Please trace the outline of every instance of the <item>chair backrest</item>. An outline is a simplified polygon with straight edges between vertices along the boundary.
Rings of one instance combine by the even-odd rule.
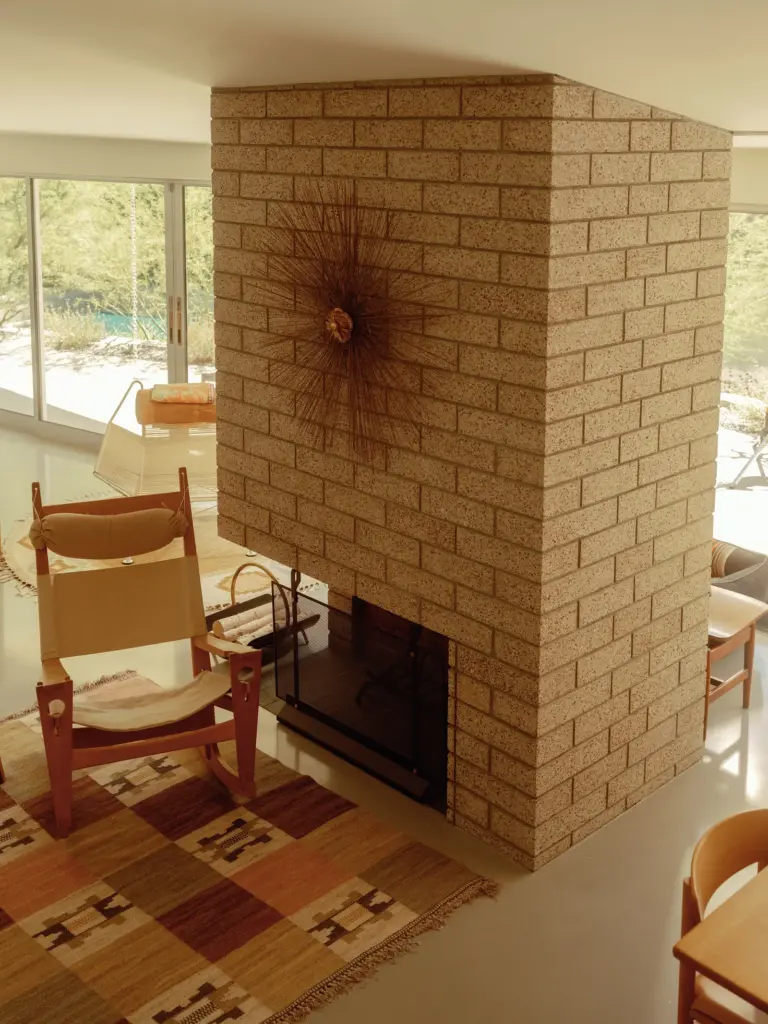
[[[182,639],[206,633],[206,628],[186,471],[179,469],[179,491],[153,495],[44,506],[38,483],[33,484],[34,523],[30,535],[36,554],[41,656],[43,660],[104,652]],[[48,549],[64,556],[96,560],[129,558],[161,549],[177,538],[183,539],[183,556],[54,574],[50,573]]]
[[[768,809],[758,809],[741,813],[728,818],[711,827],[701,838],[695,847],[692,859],[690,885],[699,919],[704,915],[708,903],[715,891],[732,876],[755,863],[763,867],[768,861]]]

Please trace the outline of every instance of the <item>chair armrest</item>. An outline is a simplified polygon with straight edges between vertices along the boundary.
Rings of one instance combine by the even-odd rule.
[[[262,652],[244,645],[229,641],[209,634],[192,638],[193,647],[227,659],[232,690],[221,701],[217,701],[217,706],[232,710],[236,690],[249,689],[253,683],[256,687],[255,694],[258,701],[261,674]],[[244,682],[240,677],[240,671],[250,669],[250,677]]]
[[[226,659],[232,655],[251,656],[261,653],[245,645],[219,638],[212,633],[194,637],[192,643],[199,649]]]
[[[42,676],[41,681],[42,685],[48,685],[61,683],[70,681],[70,677],[59,659],[54,658],[42,660]]]

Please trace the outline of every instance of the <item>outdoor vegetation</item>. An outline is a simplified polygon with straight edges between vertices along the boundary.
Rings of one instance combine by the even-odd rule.
[[[731,372],[748,372],[757,367],[768,368],[768,216],[761,214],[733,213],[730,218],[727,276],[724,351],[724,361]]]
[[[26,188],[24,180],[10,179],[0,179],[0,332],[9,325],[29,318],[28,289],[28,257]]]
[[[768,401],[768,215],[732,212],[730,222],[725,309],[723,366],[723,384],[724,402],[722,425],[747,433],[760,433],[765,424],[765,405]],[[739,396],[735,401],[728,396]]]
[[[164,191],[161,185],[59,180],[44,180],[39,185],[40,238],[46,350],[76,353],[82,357],[98,346],[107,346],[111,355],[152,357],[163,352],[167,332],[166,305]],[[187,188],[186,205],[189,362],[194,365],[213,362],[211,195],[209,188]],[[26,181],[0,178],[0,337],[29,328],[29,297]]]

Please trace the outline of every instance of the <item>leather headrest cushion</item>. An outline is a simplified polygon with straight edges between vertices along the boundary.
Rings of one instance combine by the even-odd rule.
[[[46,548],[62,556],[85,559],[109,559],[130,557],[160,549],[187,532],[187,520],[182,513],[160,508],[109,515],[93,515],[81,513],[55,513],[33,522],[29,534],[31,542],[36,549]]]

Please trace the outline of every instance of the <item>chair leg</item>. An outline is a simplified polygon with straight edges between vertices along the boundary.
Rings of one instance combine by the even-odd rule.
[[[73,686],[70,679],[68,682],[44,686],[40,683],[37,690],[38,704],[51,786],[51,790],[58,836],[63,839],[68,835],[72,824],[72,773],[73,769],[72,712]],[[50,703],[56,700],[64,704],[64,712],[54,718],[50,712]]]
[[[3,767],[2,761],[0,758],[0,784],[4,783],[5,781],[5,775]]]
[[[704,714],[703,737],[706,740],[708,724],[708,719],[710,700],[711,659],[711,652],[707,648],[706,659],[706,671],[705,694],[705,705]]]
[[[678,1014],[677,1018],[678,1024],[690,1024],[691,1018],[691,1008],[693,1004],[695,996],[695,971],[688,965],[681,962],[679,966],[678,1009]]]
[[[754,659],[756,640],[756,623],[753,623],[750,630],[749,638],[744,649],[744,665],[747,675],[743,685],[743,708],[749,708],[750,704],[752,680],[754,664]]]
[[[250,681],[245,683],[236,678],[239,666],[236,659],[232,658],[230,664],[232,675],[232,708],[235,725],[238,780],[243,793],[255,793],[255,772],[257,731],[258,725],[261,669],[260,662],[255,665],[249,657],[252,673]]]
[[[679,965],[678,1004],[678,1011],[677,1018],[678,1024],[690,1024],[691,1016],[691,1010],[695,997],[695,970],[689,965],[681,961]],[[700,921],[697,905],[693,896],[690,877],[683,881],[682,892],[681,935],[685,935]]]

